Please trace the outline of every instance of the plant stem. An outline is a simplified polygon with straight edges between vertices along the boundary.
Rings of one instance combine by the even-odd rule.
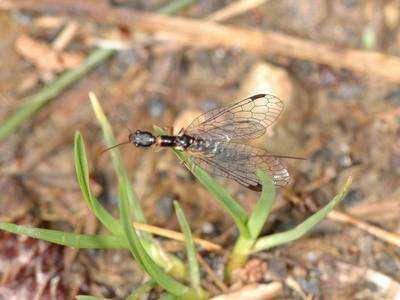
[[[251,254],[251,250],[255,242],[255,240],[241,236],[240,236],[236,242],[228,261],[225,276],[228,281],[232,279],[232,276],[235,270],[239,269],[245,264],[248,259],[249,255]]]

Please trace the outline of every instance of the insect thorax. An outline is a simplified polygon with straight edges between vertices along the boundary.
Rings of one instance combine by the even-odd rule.
[[[171,146],[178,150],[185,150],[193,143],[195,139],[192,137],[188,135],[184,134],[185,135],[177,136],[173,136],[172,139],[172,145],[169,146]]]

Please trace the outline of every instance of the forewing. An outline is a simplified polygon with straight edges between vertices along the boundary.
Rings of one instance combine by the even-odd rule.
[[[185,133],[192,136],[207,136],[217,140],[224,141],[246,140],[258,138],[264,134],[266,129],[277,120],[283,108],[283,103],[276,96],[265,94],[258,94],[227,106],[213,109],[199,116],[186,128]]]
[[[270,175],[273,181],[276,186],[284,186],[289,183],[290,177],[288,172],[280,160],[265,150],[242,144],[226,143],[219,143],[220,151],[206,151],[199,153],[193,153],[192,160],[211,174],[235,180],[242,185],[252,190],[261,191],[261,184],[256,174],[256,170],[264,170]]]

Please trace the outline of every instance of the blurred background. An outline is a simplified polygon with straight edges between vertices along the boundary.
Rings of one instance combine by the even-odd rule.
[[[254,144],[276,154],[306,157],[306,161],[284,160],[292,179],[290,185],[279,190],[273,212],[263,233],[277,232],[292,228],[329,201],[340,189],[349,176],[354,177],[351,191],[338,209],[343,214],[330,216],[305,237],[293,243],[255,256],[268,267],[258,281],[280,280],[286,283],[280,299],[398,299],[393,295],[400,295],[400,142],[400,0],[290,1],[286,0],[230,1],[222,0],[194,1],[178,10],[174,16],[161,16],[171,12],[170,2],[162,0],[141,1],[127,0],[56,0],[2,0],[0,6],[0,220],[22,224],[88,234],[103,231],[84,203],[75,176],[73,156],[73,135],[78,129],[85,139],[91,172],[92,188],[110,212],[117,213],[117,184],[109,153],[99,154],[106,147],[88,97],[90,90],[97,94],[119,142],[127,141],[129,130],[153,130],[153,125],[179,130],[200,113],[260,93],[271,93],[284,101],[285,109],[278,122]],[[69,299],[80,292],[122,299],[145,278],[126,251],[79,251],[0,232],[0,292],[5,299],[29,299],[33,293],[40,299]],[[130,144],[120,148],[134,188],[138,195],[150,224],[179,231],[172,204],[173,199],[180,202],[195,234],[230,249],[236,236],[233,223],[207,192],[179,162],[170,150],[138,149]],[[252,210],[259,195],[231,181],[219,179],[228,192],[247,210]],[[163,246],[170,251],[183,251],[183,244],[164,239]],[[208,259],[217,273],[222,264],[222,257],[209,255]]]

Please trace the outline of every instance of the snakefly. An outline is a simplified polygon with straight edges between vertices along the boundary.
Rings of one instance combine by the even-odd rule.
[[[186,128],[177,135],[166,135],[156,136],[149,132],[139,130],[129,135],[129,142],[138,147],[149,147],[153,145],[164,147],[170,147],[186,152],[193,162],[212,174],[231,179],[248,188],[257,191],[261,191],[261,184],[256,174],[257,169],[265,170],[272,178],[276,186],[284,186],[288,184],[290,177],[288,172],[279,158],[293,158],[284,156],[274,156],[265,150],[244,144],[245,142],[260,137],[266,132],[266,128],[275,122],[283,110],[283,103],[276,96],[265,94],[258,94],[233,104],[213,109],[199,116]]]

